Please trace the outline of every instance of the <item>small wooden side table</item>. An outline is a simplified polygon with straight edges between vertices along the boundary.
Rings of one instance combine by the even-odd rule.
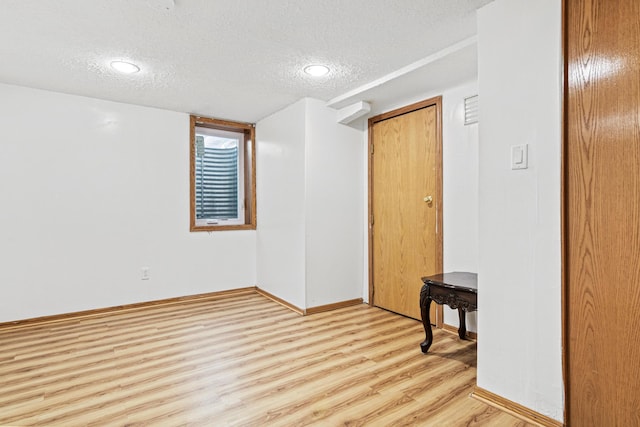
[[[423,353],[427,353],[432,343],[433,337],[430,320],[429,313],[431,302],[433,301],[439,304],[445,304],[454,309],[458,309],[459,319],[459,325],[458,334],[461,339],[466,339],[466,312],[477,311],[477,274],[466,272],[452,272],[423,277],[422,280],[424,284],[420,293],[420,299],[421,315],[426,337],[425,341],[420,344],[421,349]]]

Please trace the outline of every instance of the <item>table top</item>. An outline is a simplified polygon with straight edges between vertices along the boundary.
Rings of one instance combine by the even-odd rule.
[[[472,292],[477,294],[477,274],[468,272],[453,272],[449,273],[444,273],[423,277],[422,280],[425,284],[434,285]]]

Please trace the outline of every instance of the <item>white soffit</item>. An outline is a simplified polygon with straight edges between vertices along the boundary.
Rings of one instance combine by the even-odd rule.
[[[475,36],[455,44],[436,53],[328,101],[327,106],[337,109],[341,109],[362,100],[372,102],[372,107],[369,116],[375,115],[414,101],[418,102],[422,96],[477,79],[477,40]]]
[[[371,105],[366,102],[360,101],[355,103],[348,106],[344,107],[337,111],[337,121],[342,124],[349,124],[369,113],[371,109]]]

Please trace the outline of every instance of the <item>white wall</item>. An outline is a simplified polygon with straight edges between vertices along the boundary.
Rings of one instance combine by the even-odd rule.
[[[563,417],[563,392],[561,346],[561,253],[560,248],[561,94],[562,63],[561,58],[561,0],[497,0],[479,11],[480,168],[479,209],[479,299],[478,386],[558,420]],[[510,145],[529,143],[529,168],[525,170],[510,170]]]
[[[419,94],[387,109],[392,110],[423,100],[442,95],[443,115],[443,234],[443,270],[447,272],[456,271],[464,271],[477,272],[478,266],[478,124],[464,126],[464,98],[478,93],[477,82],[469,82],[452,88],[444,88],[434,93]],[[445,306],[444,315],[445,323],[457,327],[459,323],[457,311]],[[467,313],[467,330],[477,332],[477,312]],[[368,298],[368,259],[364,259],[365,282],[364,295]],[[365,234],[365,247],[369,244]],[[365,211],[367,199],[364,195]],[[365,142],[368,133],[364,131]]]
[[[443,243],[443,268],[444,272],[459,271],[478,272],[478,266],[478,124],[464,125],[464,98],[478,94],[477,82],[473,82],[445,90],[443,94]],[[458,327],[459,322],[457,311],[445,306],[444,313],[444,323]],[[477,312],[467,313],[467,327],[469,331],[477,332]]]
[[[306,134],[307,138],[306,159],[306,286],[307,290],[306,303],[308,308],[362,297],[363,277],[361,267],[364,257],[363,233],[364,219],[364,208],[360,202],[366,191],[366,181],[362,179],[363,169],[361,158],[367,147],[362,143],[362,131],[336,123],[336,110],[326,107],[323,101],[307,98]]]
[[[257,281],[260,288],[302,309],[305,308],[305,161],[305,134],[306,100],[303,99],[272,115],[258,122],[256,128],[257,211]]]
[[[5,85],[0,85],[0,257],[0,322],[255,285],[255,231],[189,233],[189,117],[185,114]],[[140,268],[149,266],[151,279],[142,282]]]
[[[361,131],[336,123],[336,111],[326,107],[323,101],[306,98],[260,121],[257,125],[257,163],[258,201],[257,268],[258,285],[263,289],[302,309],[358,298],[362,297],[363,224],[361,198],[365,190],[360,159],[364,150]]]
[[[257,131],[258,231],[189,232],[189,118],[186,114],[6,85],[0,85],[0,180],[2,184],[0,218],[2,268],[0,272],[0,321],[9,321],[256,285],[302,308],[361,297],[362,282],[362,206],[357,202],[363,194],[361,132],[335,122],[335,112],[319,101],[305,99],[260,122]],[[141,267],[150,267],[150,281],[141,280]],[[341,215],[329,215],[335,205],[345,210]],[[334,157],[336,149],[342,150],[342,158]],[[307,199],[312,213],[305,216]],[[315,153],[309,159],[305,146]]]

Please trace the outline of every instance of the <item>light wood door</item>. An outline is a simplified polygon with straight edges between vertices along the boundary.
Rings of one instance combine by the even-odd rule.
[[[371,119],[370,130],[372,149],[370,169],[371,174],[370,193],[372,221],[371,231],[373,303],[377,306],[420,320],[419,294],[422,284],[421,277],[442,272],[441,175],[440,99],[437,98]],[[432,312],[432,324],[436,320]]]
[[[640,56],[640,2],[636,0],[565,0],[566,71],[565,212],[565,315],[565,331],[567,399],[567,426],[636,426],[640,425],[640,279],[640,68],[637,63]]]

